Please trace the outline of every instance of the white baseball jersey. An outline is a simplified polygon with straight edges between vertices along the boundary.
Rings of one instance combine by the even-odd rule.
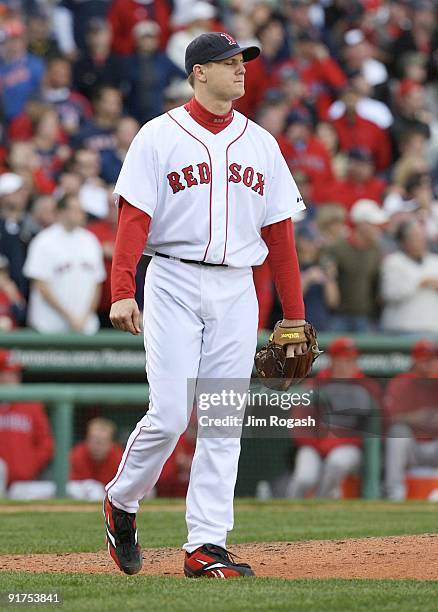
[[[246,267],[261,264],[269,251],[261,237],[261,227],[289,218],[306,207],[274,138],[265,130],[236,111],[230,124],[219,133],[214,134],[197,123],[182,105],[146,123],[134,139],[127,154],[114,193],[153,217],[145,253],[161,252],[176,257],[219,264],[224,263],[234,267]]]
[[[29,278],[47,282],[53,294],[66,310],[79,317],[84,316],[89,309],[97,285],[105,280],[106,275],[103,260],[102,248],[94,235],[84,228],[78,228],[68,233],[61,224],[54,224],[38,234],[30,244],[23,272]],[[30,295],[28,318],[29,325],[41,333],[69,331],[69,325],[65,320],[43,297],[35,287]],[[98,317],[94,313],[89,316],[83,333],[92,334],[99,329]]]

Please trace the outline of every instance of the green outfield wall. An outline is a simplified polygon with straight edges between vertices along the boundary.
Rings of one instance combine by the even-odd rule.
[[[37,380],[39,375],[46,377],[51,375],[64,376],[134,376],[139,382],[144,376],[144,355],[142,338],[111,330],[100,331],[96,336],[85,336],[73,333],[60,335],[42,334],[27,330],[22,330],[7,334],[0,334],[0,347],[8,348],[13,351],[13,358],[23,363],[25,374]],[[402,337],[379,334],[353,335],[361,352],[359,363],[364,372],[372,376],[385,377],[408,369],[410,365],[409,351],[413,343],[422,336],[411,335]],[[334,336],[333,334],[320,334],[320,345],[324,349]],[[315,365],[315,371],[327,365],[327,357],[323,354]],[[267,333],[260,333],[259,338],[259,346],[267,341]]]

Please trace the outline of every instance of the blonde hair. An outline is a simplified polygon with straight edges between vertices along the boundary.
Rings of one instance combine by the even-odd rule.
[[[105,429],[110,432],[112,440],[116,432],[116,427],[114,423],[110,420],[105,418],[100,417],[96,417],[87,422],[87,434],[89,434],[91,430],[96,429]]]
[[[345,222],[347,215],[345,208],[343,206],[336,203],[328,203],[318,209],[316,216],[316,223],[319,229],[323,231],[330,225],[334,222]]]

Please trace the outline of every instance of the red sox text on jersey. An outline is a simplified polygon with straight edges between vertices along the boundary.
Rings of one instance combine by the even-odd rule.
[[[200,184],[209,184],[211,180],[211,175],[209,165],[205,162],[190,165],[183,168],[179,171],[173,171],[166,175],[170,186],[174,194],[187,188]],[[228,181],[234,183],[241,183],[263,197],[264,194],[264,177],[262,173],[255,171],[253,167],[249,166],[242,168],[242,164],[232,163],[229,166],[229,174]]]

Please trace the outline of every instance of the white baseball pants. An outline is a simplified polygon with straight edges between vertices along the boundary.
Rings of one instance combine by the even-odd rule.
[[[316,496],[323,498],[339,498],[341,481],[349,474],[357,473],[360,467],[362,453],[359,447],[351,444],[347,444],[334,448],[324,459],[313,447],[307,446],[300,447],[297,453],[295,461],[295,468],[287,487],[286,497],[298,499],[303,498],[310,491],[316,488]]]
[[[385,488],[388,499],[395,501],[402,501],[406,499],[406,486],[405,481],[406,471],[409,467],[422,466],[438,467],[438,440],[426,441],[417,442],[410,427],[402,423],[398,423],[390,426],[385,443]]]
[[[3,459],[0,459],[0,498],[4,497],[6,493],[7,488],[8,474],[8,467],[6,463]]]
[[[251,268],[210,267],[154,257],[148,267],[145,284],[144,331],[147,376],[150,388],[150,402],[148,412],[137,424],[129,439],[116,477],[105,487],[114,506],[132,513],[137,512],[140,499],[153,488],[166,461],[189,422],[194,396],[194,388],[188,389],[187,381],[191,379],[243,379],[248,389],[257,341],[258,308]],[[207,542],[225,547],[227,532],[233,528],[233,501],[240,449],[239,436],[225,438],[226,431],[223,437],[198,437],[193,461],[187,498],[186,520],[188,531],[188,539],[183,548],[190,552]]]

